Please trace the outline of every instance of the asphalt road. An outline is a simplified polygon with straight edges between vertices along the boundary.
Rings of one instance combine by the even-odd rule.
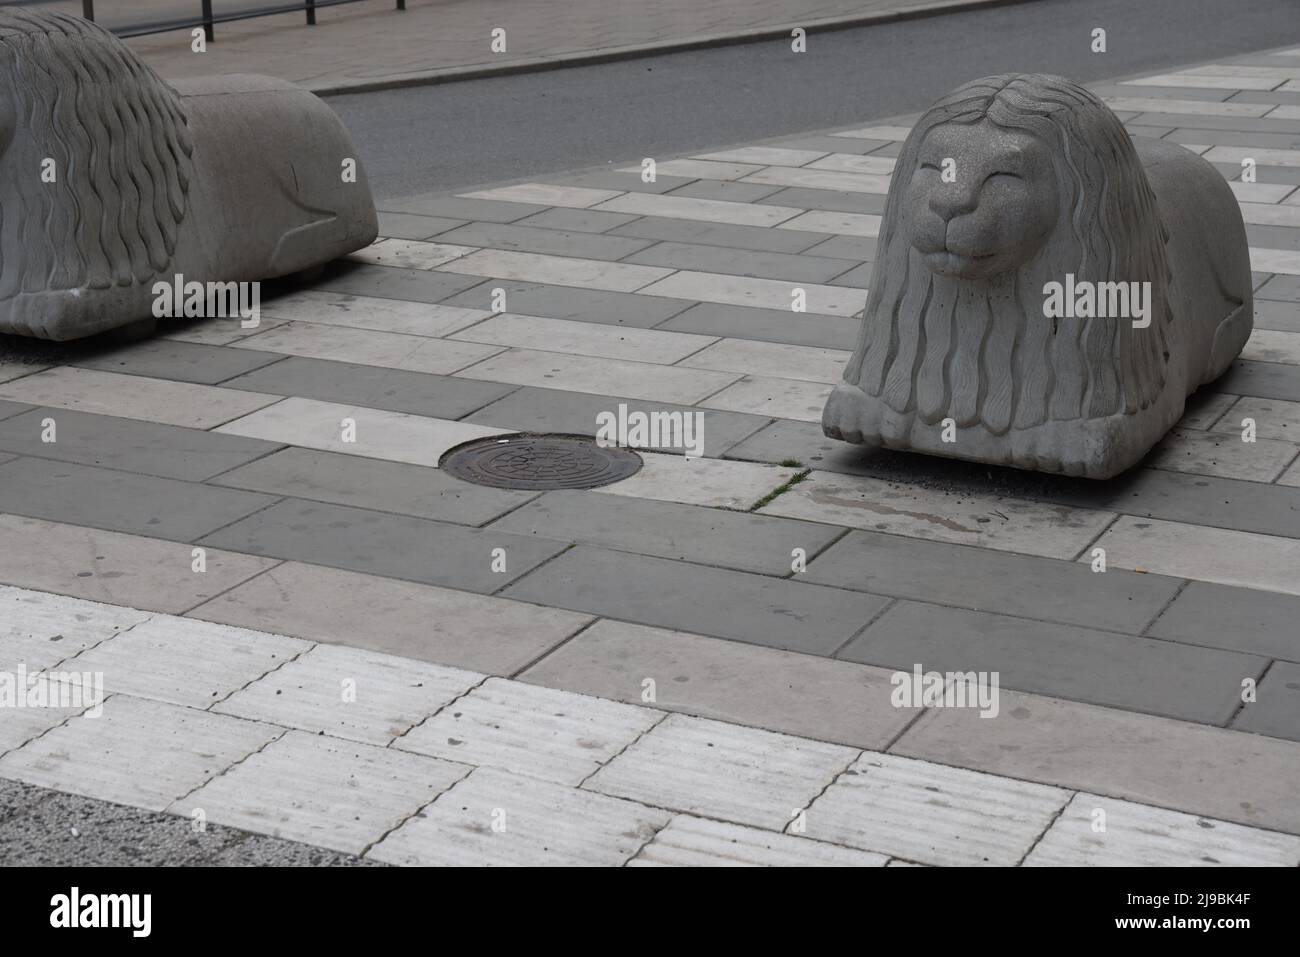
[[[566,69],[328,98],[353,133],[378,197],[392,198],[676,153],[861,122],[917,111],[957,84],[982,75],[1012,71],[1055,72],[1083,82],[1148,72],[1300,42],[1300,3],[1295,0],[1034,0],[1012,6],[944,15],[900,23],[809,34],[807,53],[792,54],[788,40],[768,41]],[[1098,26],[1107,30],[1107,53],[1090,51],[1091,31]]]

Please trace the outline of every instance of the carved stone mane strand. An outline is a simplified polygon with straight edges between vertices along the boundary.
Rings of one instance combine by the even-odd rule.
[[[1144,409],[1158,399],[1165,382],[1169,326],[1167,232],[1156,207],[1156,199],[1129,136],[1112,112],[1091,92],[1062,78],[1036,75],[1007,75],[983,79],[954,90],[924,115],[907,138],[896,166],[895,177],[912,177],[924,137],[936,126],[985,122],[1035,136],[1049,148],[1059,188],[1058,225],[1036,256],[1014,271],[982,280],[940,275],[927,268],[909,241],[902,211],[904,188],[891,189],[880,232],[880,251],[873,272],[862,332],[844,377],[901,413],[913,413],[930,425],[951,414],[961,427],[982,424],[994,435],[1055,420],[1101,417]],[[1078,281],[1151,282],[1152,325],[1144,330],[1116,318],[1048,319],[1043,317],[1044,283],[1063,282],[1068,272]]]
[[[43,321],[40,296],[51,292],[142,285],[168,268],[176,249],[178,229],[186,214],[194,148],[184,101],[128,47],[95,24],[67,14],[0,11],[0,70],[10,97],[0,108],[0,146],[6,172],[0,183],[0,301],[33,328]],[[45,160],[53,160],[57,183],[42,182]]]

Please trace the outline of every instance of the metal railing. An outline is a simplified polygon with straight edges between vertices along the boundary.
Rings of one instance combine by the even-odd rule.
[[[316,25],[316,10],[323,8],[367,1],[363,0],[303,0],[255,9],[226,13],[216,13],[213,9],[213,0],[198,0],[200,11],[198,16],[122,27],[111,29],[119,37],[133,37],[203,27],[207,42],[214,40],[214,24],[232,22],[297,12],[305,13],[307,26]],[[90,21],[95,21],[94,0],[82,0],[83,16]],[[406,0],[396,0],[396,10],[406,10]]]

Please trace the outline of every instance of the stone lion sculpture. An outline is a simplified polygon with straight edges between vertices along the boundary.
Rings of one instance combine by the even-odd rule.
[[[313,267],[373,242],[378,229],[373,200],[346,131],[332,111],[313,95],[283,80],[247,75],[205,78],[168,86],[125,44],[95,24],[67,14],[0,10],[0,75],[6,80],[6,95],[0,99],[0,332],[67,340],[151,319],[155,281],[248,282],[283,276]],[[344,175],[349,161],[357,172]]]
[[[1182,415],[1187,394],[1225,372],[1252,329],[1252,284],[1246,237],[1239,208],[1223,177],[1203,159],[1170,142],[1130,137],[1112,111],[1091,92],[1061,77],[1005,74],[972,81],[942,98],[917,123],[903,145],[889,190],[861,333],[844,375],[824,406],[823,430],[836,439],[1050,472],[1106,479],[1137,463]],[[1106,315],[1097,303],[1114,303],[1130,290],[1145,298],[1145,317]],[[1092,290],[1077,310],[1056,291]]]

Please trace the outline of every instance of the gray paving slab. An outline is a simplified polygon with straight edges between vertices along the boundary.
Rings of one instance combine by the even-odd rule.
[[[1249,139],[1251,146],[1266,146],[1293,149],[1300,145],[1300,120],[1228,116],[1216,116],[1203,114],[1170,113],[1154,112],[1140,113],[1133,121],[1141,125],[1171,127],[1183,129],[1193,125],[1200,130],[1234,133],[1237,144]]]
[[[1300,277],[1287,275],[1275,275],[1256,290],[1256,294],[1258,298],[1296,303],[1300,303]]]
[[[1256,182],[1287,185],[1292,185],[1300,183],[1300,168],[1258,164],[1255,168]],[[1224,176],[1228,181],[1240,181],[1243,170],[1239,163],[1228,163],[1216,162],[1212,163]]]
[[[549,183],[586,188],[649,193],[666,193],[693,181],[693,178],[658,174],[654,182],[644,182],[639,172],[623,172],[612,170],[548,178]]]
[[[466,224],[467,220],[393,212],[380,212],[378,216],[379,220],[379,235],[383,237],[400,238],[415,240],[423,240]]]
[[[804,254],[850,260],[856,263],[869,263],[875,261],[878,239],[870,237],[848,236],[834,236],[805,250]]]
[[[622,261],[627,263],[662,266],[678,269],[689,269],[725,274],[802,282],[823,283],[853,267],[851,262],[799,254],[789,254],[743,250],[729,250],[722,247],[688,243],[662,242],[625,257]]]
[[[1249,245],[1262,248],[1300,250],[1300,229],[1274,226],[1267,226],[1247,224],[1246,229]]]
[[[868,465],[869,457],[861,447],[828,438],[822,432],[820,424],[790,420],[777,420],[727,449],[723,458],[770,463],[793,460],[812,468],[849,474],[868,474],[870,470]]]
[[[901,152],[902,144],[897,141],[892,141],[879,148],[872,151],[870,155],[877,156],[885,156],[897,158]]]
[[[341,261],[332,265],[324,278],[312,286],[312,290],[430,303],[439,302],[478,283],[480,278],[421,269],[411,269]]]
[[[691,243],[757,251],[796,253],[826,239],[826,234],[799,230],[737,225],[660,217],[646,216],[628,224],[610,230],[613,235],[631,236],[665,241]]]
[[[529,387],[523,388],[465,417],[465,422],[519,431],[559,432],[594,436],[598,428],[597,415],[603,412],[617,413],[621,403],[630,412],[667,412],[700,413],[705,456],[715,457],[728,447],[760,428],[768,421],[765,417],[744,413],[696,409],[692,407],[641,400]],[[681,448],[665,448],[664,451],[680,452]]]
[[[1237,91],[1229,97],[1229,102],[1262,103],[1300,105],[1300,92],[1280,90],[1264,91],[1251,91]]]
[[[1149,98],[1180,100],[1225,101],[1232,96],[1234,90],[1196,87],[1131,85],[1102,83],[1103,84],[1089,84],[1088,88],[1097,95],[1102,97]]]
[[[821,150],[829,153],[834,152],[863,155],[875,152],[890,145],[894,141],[876,139],[814,134],[784,139],[775,143],[766,144],[792,149]]]
[[[378,205],[381,211],[406,213],[472,221],[499,222],[511,222],[539,212],[541,208],[535,205],[434,194],[430,196],[418,196],[380,201]]]
[[[810,562],[801,580],[885,595],[1128,633],[1136,635],[1167,605],[1182,583],[1181,579],[1116,570],[1095,574],[1087,564],[1018,555],[1013,553],[930,541],[855,529]]]
[[[655,328],[723,337],[755,340],[833,349],[850,350],[854,347],[861,323],[861,319],[810,314],[795,315],[791,311],[700,302]]]
[[[474,526],[483,525],[537,496],[536,492],[478,487],[451,477],[439,469],[344,454],[289,447],[213,479],[213,484],[272,494]]]
[[[1215,390],[1232,394],[1295,401],[1300,401],[1300,367],[1281,364],[1238,359],[1230,368],[1213,386]],[[1299,294],[1296,302],[1300,302]]]
[[[72,365],[106,371],[211,385],[278,361],[284,357],[274,353],[162,339],[151,339],[134,343],[101,355],[79,357],[69,360]],[[166,319],[159,329],[166,331]]]
[[[4,400],[0,400],[0,421],[19,415],[33,408],[32,405]]]
[[[276,395],[293,396],[446,419],[456,419],[510,394],[516,386],[471,379],[303,357],[290,357],[285,361],[222,384],[226,387]]]
[[[1022,691],[1217,725],[1226,724],[1238,706],[1242,679],[1259,677],[1268,662],[1266,658],[994,614],[903,601],[892,607],[836,656],[841,659],[910,671],[918,664],[924,671],[997,672],[1001,688]]]
[[[1188,643],[1235,650],[1300,663],[1300,598],[1284,594],[1203,582],[1191,582],[1148,631],[1151,636]]]
[[[637,215],[585,209],[551,208],[516,221],[515,225],[589,233],[602,233],[635,220]]]
[[[765,202],[771,205],[789,206],[807,209],[870,214],[880,214],[884,212],[885,194],[867,193],[852,193],[805,187],[790,187],[768,196]]]
[[[1212,123],[1201,121],[1213,119],[1208,117],[1193,117],[1185,114],[1180,117],[1181,123],[1168,138],[1176,142],[1209,145],[1242,146],[1244,140],[1249,140],[1249,146],[1254,148],[1295,149],[1300,147],[1300,137],[1293,134],[1277,134],[1266,132],[1256,132],[1244,137],[1241,132]]]
[[[512,313],[643,328],[651,328],[692,305],[694,301],[639,294],[587,289],[521,281],[492,279],[484,282],[478,277],[464,277],[473,279],[476,285],[446,299],[443,304],[478,309],[492,309],[495,288],[506,292],[505,310]]]
[[[619,260],[651,245],[650,240],[600,235],[579,231],[569,231],[516,224],[471,223],[440,235],[438,241],[444,243],[601,260]]]
[[[483,593],[493,592],[564,549],[565,543],[472,528],[351,507],[289,499],[204,537],[202,544],[257,555],[297,561],[426,584],[434,584]],[[505,571],[493,572],[494,549],[504,549]]]
[[[781,187],[760,184],[713,180],[696,180],[671,191],[671,195],[703,199],[748,203],[759,202],[772,193],[777,192]]]
[[[1256,701],[1244,705],[1232,722],[1232,728],[1300,741],[1300,665],[1292,662],[1274,662],[1256,689]]]
[[[1300,309],[1294,304],[1268,300],[1255,300],[1254,320],[1255,328],[1300,333]]]
[[[489,528],[522,535],[536,535],[550,540],[606,547],[635,553],[780,576],[790,573],[794,548],[802,548],[807,556],[817,555],[843,532],[831,526],[683,504],[578,491],[549,492],[492,524]]]
[[[0,449],[25,455],[189,481],[201,481],[275,451],[280,445],[261,440],[137,420],[58,409],[39,409],[0,421]],[[56,442],[43,442],[44,421],[54,419]]]
[[[886,604],[883,598],[805,583],[578,545],[507,588],[502,596],[628,621],[783,649],[828,656],[866,624]]]
[[[831,285],[851,287],[866,290],[873,272],[873,263],[864,263],[847,270],[829,281]]]

